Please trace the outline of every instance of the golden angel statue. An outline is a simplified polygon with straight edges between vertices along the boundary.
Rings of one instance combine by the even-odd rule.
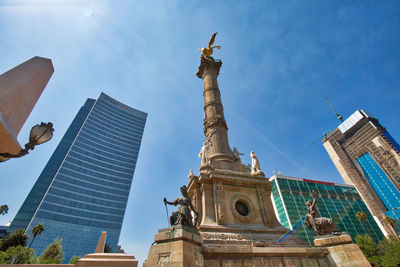
[[[202,52],[201,56],[205,55],[206,56],[211,56],[213,54],[213,50],[214,48],[221,49],[221,46],[217,45],[218,46],[211,46],[214,44],[216,35],[217,35],[217,32],[215,32],[212,36],[209,42],[208,48],[200,48],[196,51],[202,51]]]

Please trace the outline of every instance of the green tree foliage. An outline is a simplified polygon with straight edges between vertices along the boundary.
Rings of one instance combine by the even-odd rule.
[[[380,255],[376,255],[367,259],[369,260],[368,261],[375,266],[379,267],[382,266],[382,257],[384,256]]]
[[[3,205],[1,206],[0,207],[0,215],[4,215],[7,214],[9,209],[7,205]]]
[[[40,224],[36,225],[36,226],[32,228],[32,232],[33,238],[31,242],[30,243],[28,248],[30,248],[37,235],[39,235],[44,231],[44,227],[43,224]]]
[[[62,246],[61,245],[62,239],[59,240],[55,239],[53,243],[48,246],[43,253],[39,258],[39,262],[42,264],[60,264],[64,259],[64,254],[62,250]]]
[[[400,266],[400,240],[396,239],[392,237],[387,239],[383,239],[377,246],[370,236],[366,235],[358,235],[354,238],[356,242],[370,263],[372,263],[376,266],[389,267],[393,267]]]
[[[377,245],[369,235],[356,235],[355,240],[355,241],[360,248],[363,253],[367,258],[368,259],[374,256],[379,255],[379,249]]]
[[[106,243],[104,247],[104,253],[112,253],[112,251],[109,245]]]
[[[0,251],[0,264],[11,264],[9,263],[18,264],[30,264],[37,263],[37,258],[33,249],[29,249],[23,246],[20,245],[15,247],[10,247],[5,251]]]
[[[15,247],[21,245],[21,246],[25,246],[27,241],[29,237],[25,232],[23,229],[17,229],[14,233],[10,233],[2,242],[0,246],[0,251],[5,251],[9,248],[11,247]]]
[[[82,257],[77,256],[73,256],[70,260],[69,264],[74,264]]]
[[[385,253],[382,257],[381,265],[384,267],[400,266],[400,240],[392,238],[391,238],[387,240],[387,244],[385,248]]]

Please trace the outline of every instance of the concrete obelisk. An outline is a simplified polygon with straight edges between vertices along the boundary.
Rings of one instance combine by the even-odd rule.
[[[52,63],[50,59],[38,57],[34,57],[29,60],[8,71],[0,76],[0,152],[15,154],[19,152],[21,148],[17,140],[18,133],[22,127],[48,82],[54,71]]]

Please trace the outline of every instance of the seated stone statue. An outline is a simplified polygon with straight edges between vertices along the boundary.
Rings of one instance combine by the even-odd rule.
[[[181,225],[189,227],[195,227],[199,214],[195,209],[192,203],[190,198],[187,193],[187,186],[183,186],[179,189],[181,190],[182,196],[176,199],[176,200],[172,202],[168,202],[166,198],[164,198],[164,202],[165,204],[174,205],[174,206],[179,205],[179,207],[177,211],[173,212],[171,216],[170,217],[170,222],[171,226],[177,225]],[[196,217],[194,223],[191,212],[192,211],[195,213]]]
[[[306,204],[308,207],[308,211],[305,218],[306,224],[309,229],[313,228],[316,231],[317,235],[339,234],[340,234],[340,231],[336,226],[331,218],[329,218],[321,217],[317,209],[316,208],[316,200],[318,195],[314,190],[312,191],[313,197],[313,201],[307,201]]]

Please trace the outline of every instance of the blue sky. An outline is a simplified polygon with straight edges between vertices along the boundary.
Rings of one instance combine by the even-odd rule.
[[[0,169],[1,185],[0,204],[7,203],[10,209],[7,215],[0,217],[0,225],[12,220],[69,125],[86,98],[97,98],[102,91],[115,99],[149,113],[120,239],[123,249],[143,261],[158,229],[168,226],[162,198],[174,199],[179,196],[179,186],[188,183],[187,175],[190,168],[197,174],[200,161],[197,157],[204,138],[202,124],[203,116],[202,81],[195,76],[200,54],[195,49],[206,46],[213,31],[218,31],[216,43],[223,47],[213,55],[223,61],[219,81],[231,147],[236,146],[244,155],[241,160],[246,164],[250,162],[249,153],[253,149],[259,158],[262,170],[270,177],[274,169],[286,175],[344,183],[320,142],[309,145],[325,131],[333,130],[339,123],[323,98],[328,97],[339,113],[346,118],[357,109],[364,109],[374,114],[396,140],[400,140],[400,1],[152,1],[46,1],[2,0],[0,4],[0,74],[34,56],[52,58],[55,72],[19,135],[21,145],[27,141],[30,127],[42,121],[52,121],[56,130],[54,137],[50,142],[36,148],[26,157],[2,163]]]

